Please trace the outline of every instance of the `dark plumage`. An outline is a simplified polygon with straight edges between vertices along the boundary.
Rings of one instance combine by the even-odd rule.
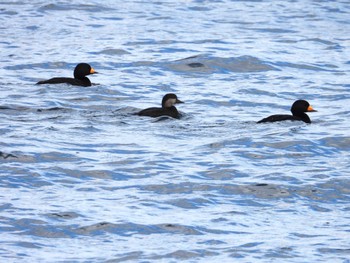
[[[307,101],[303,100],[298,100],[293,103],[293,104],[291,108],[292,115],[272,115],[261,120],[256,123],[258,123],[273,122],[291,120],[292,121],[302,121],[306,123],[311,123],[311,121],[309,117],[305,112],[313,112],[317,111],[313,109]]]
[[[137,113],[137,115],[142,116],[156,117],[165,116],[169,116],[177,119],[181,117],[181,115],[178,111],[174,105],[178,103],[183,103],[183,102],[179,100],[175,94],[169,93],[164,96],[162,100],[162,106],[161,108],[155,107],[144,109]]]
[[[89,64],[85,63],[80,63],[75,67],[74,74],[74,78],[61,77],[57,77],[46,80],[40,81],[35,84],[56,84],[65,83],[77,86],[90,86],[92,85],[90,81],[86,76],[88,75],[97,73]]]

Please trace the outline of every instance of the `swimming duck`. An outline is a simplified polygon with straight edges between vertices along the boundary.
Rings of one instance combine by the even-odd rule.
[[[162,106],[161,108],[157,107],[153,107],[142,110],[141,111],[137,113],[137,115],[142,116],[157,117],[164,116],[168,116],[179,119],[181,115],[178,111],[174,105],[180,103],[185,103],[181,101],[180,101],[175,94],[171,93],[169,93],[164,96],[162,100]]]
[[[56,84],[65,83],[77,86],[90,86],[92,85],[90,81],[86,76],[88,75],[97,73],[89,64],[85,63],[80,63],[75,67],[74,72],[74,78],[61,77],[57,77],[46,80],[40,81],[35,84]]]
[[[276,114],[278,115],[272,115],[261,120],[256,123],[274,122],[290,120],[293,121],[302,121],[306,123],[311,123],[311,121],[309,117],[305,112],[317,112],[310,105],[307,101],[303,100],[298,100],[293,103],[293,104],[291,108],[292,115],[282,115]]]

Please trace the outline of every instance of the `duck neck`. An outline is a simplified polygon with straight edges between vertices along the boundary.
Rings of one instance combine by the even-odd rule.
[[[302,112],[292,112],[293,116],[299,118],[306,123],[311,123],[311,121],[309,117],[306,113]]]
[[[91,86],[92,85],[90,80],[88,79],[90,78],[84,77],[83,78],[79,78],[79,80],[80,80],[87,86]]]
[[[177,113],[177,108],[175,106],[172,106],[168,107],[163,107],[163,109],[170,111],[176,111]]]

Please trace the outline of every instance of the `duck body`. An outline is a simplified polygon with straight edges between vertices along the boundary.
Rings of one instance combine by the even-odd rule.
[[[183,103],[183,102],[179,100],[175,94],[169,93],[164,96],[162,102],[162,107],[153,107],[144,109],[137,113],[137,115],[142,116],[154,117],[154,118],[163,116],[167,116],[178,119],[182,116],[174,105],[179,103]]]
[[[264,118],[256,123],[260,123],[269,122],[288,121],[286,120],[295,121],[303,121],[307,123],[311,123],[311,121],[309,117],[305,114],[307,116],[308,120],[305,117],[305,120],[299,117],[291,115],[287,115],[277,114],[276,115],[272,115],[268,117]]]
[[[303,100],[298,100],[293,103],[293,104],[291,108],[292,115],[282,115],[280,114],[272,115],[261,120],[256,123],[260,123],[275,122],[291,120],[292,121],[302,121],[306,123],[311,123],[311,121],[309,117],[305,112],[313,112],[317,111],[313,109],[307,101]]]
[[[138,113],[139,116],[146,116],[153,117],[168,116],[179,119],[181,116],[181,115],[178,111],[175,106],[173,106],[169,108],[164,108],[154,107],[148,108],[143,110]]]
[[[85,63],[80,63],[75,67],[74,74],[74,78],[64,77],[57,77],[37,82],[36,84],[40,85],[41,84],[59,84],[64,83],[76,86],[83,86],[87,87],[92,85],[90,80],[86,76],[88,75],[97,73],[89,64]]]
[[[76,86],[83,86],[88,87],[86,86],[91,86],[91,81],[86,77],[83,79],[79,79],[64,77],[56,77],[46,80],[40,81],[37,83],[38,85],[43,84],[59,84],[64,83]]]

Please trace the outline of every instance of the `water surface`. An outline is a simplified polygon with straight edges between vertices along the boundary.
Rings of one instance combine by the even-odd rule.
[[[350,113],[349,76],[350,70],[349,3],[345,1],[106,1],[73,1],[50,3],[43,1],[16,1],[0,3],[0,44],[1,48],[0,85],[0,163],[0,202],[1,260],[8,262],[288,262],[350,262],[350,205],[349,155],[350,145],[349,121]],[[37,81],[57,76],[71,76],[75,65],[81,62],[90,63],[100,74],[91,76],[90,80],[97,85],[88,88],[63,85],[34,85]],[[291,104],[297,99],[307,99],[318,112],[310,114],[313,124],[289,122],[257,125],[256,121],[271,114],[288,114]],[[132,114],[143,108],[160,105],[162,95],[172,92],[185,102],[177,107],[185,115],[181,120],[138,117]]]

